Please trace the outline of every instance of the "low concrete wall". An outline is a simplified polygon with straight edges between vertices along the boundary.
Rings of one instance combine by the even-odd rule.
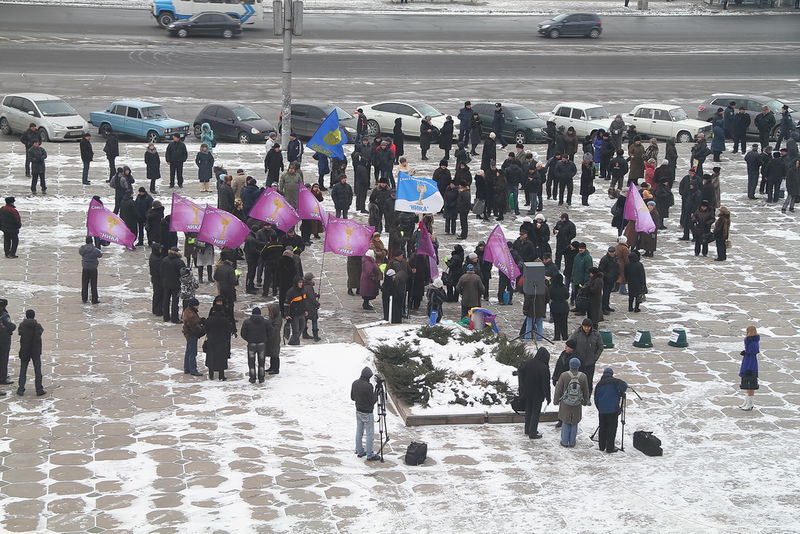
[[[418,415],[410,413],[410,407],[395,397],[390,384],[388,383],[387,392],[397,413],[402,419],[406,426],[449,425],[498,424],[506,424],[510,423],[519,424],[524,424],[524,417],[514,412],[490,413],[486,412],[430,415]],[[384,322],[361,325],[354,325],[353,341],[366,347],[368,346],[366,335],[363,330],[368,327],[380,324],[389,324]],[[557,412],[543,412],[540,418],[540,422],[553,422],[557,420]]]

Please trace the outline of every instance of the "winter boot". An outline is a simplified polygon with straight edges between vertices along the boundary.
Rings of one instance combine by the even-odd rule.
[[[747,407],[748,401],[749,396],[746,395],[743,400],[741,405],[738,407],[743,410]]]
[[[304,329],[302,335],[302,339],[313,339],[311,335],[308,334],[308,330],[306,329]]]
[[[251,384],[256,382],[256,376],[255,369],[251,367],[249,370],[249,381]]]
[[[313,340],[316,342],[321,341],[321,339],[319,336],[319,330],[313,330]]]
[[[754,397],[749,395],[746,398],[746,400],[745,407],[741,409],[744,411],[752,411],[754,407]]]

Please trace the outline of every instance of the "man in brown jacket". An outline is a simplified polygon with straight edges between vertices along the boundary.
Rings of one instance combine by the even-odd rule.
[[[461,318],[465,317],[470,309],[481,305],[481,296],[483,295],[485,288],[481,278],[474,272],[475,266],[473,263],[466,266],[466,273],[461,276],[456,286],[456,290],[461,296]]]
[[[184,335],[186,339],[186,347],[184,359],[184,373],[196,376],[204,376],[203,373],[198,372],[196,360],[199,338],[205,336],[205,330],[201,319],[198,313],[199,302],[195,297],[188,300],[187,305],[182,314],[182,320],[183,324],[182,329]]]

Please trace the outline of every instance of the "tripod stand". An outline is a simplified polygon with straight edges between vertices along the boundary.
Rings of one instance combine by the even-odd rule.
[[[378,424],[380,439],[380,461],[384,463],[384,446],[389,440],[388,428],[386,418],[386,399],[385,382],[381,377],[376,375],[376,380],[375,393],[377,398],[378,416],[377,422]]]
[[[618,412],[620,414],[621,428],[620,446],[618,450],[624,452],[624,430],[626,422],[626,418],[627,396],[625,392],[623,392],[620,397]],[[598,426],[590,437],[590,441],[597,441],[595,438],[599,430],[600,426]],[[642,400],[641,396],[630,386],[627,388],[636,395],[639,400]]]

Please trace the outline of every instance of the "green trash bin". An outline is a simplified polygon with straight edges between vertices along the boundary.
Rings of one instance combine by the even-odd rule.
[[[649,330],[637,330],[634,340],[633,345],[634,347],[643,348],[648,348],[653,347],[651,338],[651,334]]]
[[[613,338],[611,332],[606,330],[600,330],[599,333],[601,337],[603,344],[603,348],[614,348]]]
[[[668,342],[668,346],[679,347],[688,347],[687,335],[684,329],[679,329],[677,328],[672,330],[672,333]]]

